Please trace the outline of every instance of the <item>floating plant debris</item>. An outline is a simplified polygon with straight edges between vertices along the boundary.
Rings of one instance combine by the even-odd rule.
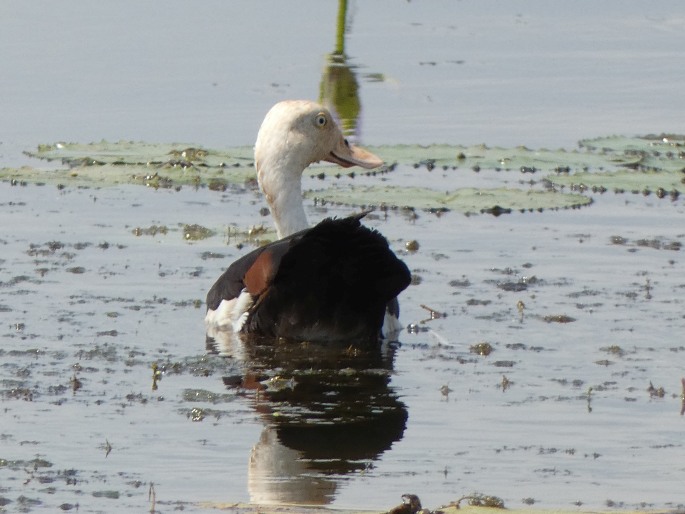
[[[568,323],[576,321],[576,319],[572,317],[565,315],[548,315],[543,317],[543,320],[549,323]]]
[[[197,224],[191,224],[189,225],[184,225],[183,230],[183,236],[185,240],[191,241],[195,241],[205,239],[212,236],[214,233],[213,231],[207,228]]]
[[[473,345],[469,347],[470,352],[478,355],[487,356],[491,354],[493,350],[492,344],[485,342],[480,342]]]

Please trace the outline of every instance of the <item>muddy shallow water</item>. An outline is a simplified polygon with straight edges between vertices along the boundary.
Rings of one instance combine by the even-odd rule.
[[[683,456],[681,401],[684,265],[681,257],[683,202],[608,192],[585,209],[499,216],[420,213],[415,221],[398,212],[371,216],[367,223],[380,229],[402,253],[407,240],[418,240],[419,250],[403,255],[416,279],[401,298],[403,324],[414,326],[400,335],[400,343],[375,356],[348,356],[345,366],[319,375],[326,388],[310,388],[305,396],[289,395],[331,359],[311,348],[281,348],[224,357],[205,351],[202,296],[227,263],[243,252],[224,236],[226,212],[238,227],[269,221],[258,216],[262,202],[255,191],[155,190],[134,186],[93,189],[1,183],[0,204],[4,212],[0,284],[2,417],[0,424],[0,495],[11,510],[77,505],[86,513],[148,506],[151,483],[158,506],[201,501],[289,501],[384,509],[406,491],[418,493],[426,505],[438,505],[474,491],[501,497],[510,507],[532,502],[543,507],[647,506],[661,508],[682,505]],[[303,419],[344,419],[353,438],[301,426]],[[186,242],[182,225],[198,222],[218,232],[213,238]],[[309,204],[310,218],[345,213],[345,208],[319,209]],[[259,394],[245,383],[250,372],[269,387]],[[444,315],[433,320],[422,304]],[[335,436],[336,450],[321,450]]]

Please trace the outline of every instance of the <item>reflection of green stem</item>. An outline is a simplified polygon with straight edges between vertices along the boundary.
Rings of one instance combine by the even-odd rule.
[[[339,7],[337,21],[337,26],[336,41],[334,53],[340,55],[344,54],[344,46],[345,28],[346,18],[347,0],[339,0]]]
[[[339,6],[337,19],[335,51],[328,55],[320,86],[320,102],[334,111],[340,121],[344,135],[356,135],[357,125],[357,120],[360,110],[360,105],[358,91],[358,86],[354,72],[348,64],[344,49],[345,39],[347,0],[339,0]]]

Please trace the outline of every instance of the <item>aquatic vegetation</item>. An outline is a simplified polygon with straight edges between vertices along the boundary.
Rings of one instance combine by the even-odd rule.
[[[664,398],[665,394],[665,390],[663,386],[655,387],[650,381],[648,389],[647,390],[648,393],[651,398]]]
[[[229,402],[235,400],[235,395],[224,393],[220,394],[210,391],[202,389],[185,389],[182,393],[182,400],[186,402],[198,402],[216,404]]]
[[[649,135],[642,137],[615,136],[579,141],[579,148],[572,151],[539,149],[449,145],[394,145],[369,148],[391,164],[376,170],[347,172],[333,166],[313,165],[304,173],[326,187],[305,192],[306,196],[318,203],[330,202],[366,208],[401,209],[417,209],[435,212],[450,210],[471,214],[485,213],[494,215],[550,209],[578,208],[593,203],[587,193],[626,192],[676,200],[684,188],[685,135]],[[62,189],[67,186],[137,184],[155,188],[204,187],[220,193],[233,188],[255,187],[252,148],[247,146],[223,150],[207,149],[195,145],[150,143],[125,141],[113,142],[102,141],[88,144],[58,142],[53,144],[42,144],[26,155],[57,164],[54,169],[28,167],[0,170],[0,180],[10,180],[12,184],[55,183]],[[383,179],[390,173],[398,176],[390,182]]]
[[[491,354],[493,350],[492,344],[485,342],[480,342],[470,346],[470,352],[479,355],[483,356],[487,356]]]
[[[449,506],[454,506],[459,510],[461,501],[467,501],[470,506],[486,507],[504,509],[504,501],[499,497],[492,495],[487,495],[479,493],[474,493],[469,495],[464,495],[454,502],[451,502]]]
[[[169,229],[165,226],[152,225],[149,227],[137,227],[132,230],[133,234],[138,237],[144,235],[154,236],[158,234],[165,235],[167,234]]]
[[[306,181],[311,199],[329,192],[344,195],[392,184],[446,198],[453,190],[496,191],[494,196],[468,212],[518,213],[498,191],[543,193],[550,200],[574,195],[593,203],[587,209],[505,219],[459,216],[459,207],[427,203],[393,209],[386,203],[369,217],[370,224],[386,225],[396,248],[412,263],[413,280],[403,304],[404,331],[400,342],[379,356],[350,345],[332,353],[312,345],[236,345],[231,355],[214,355],[202,332],[202,295],[209,277],[248,246],[275,236],[265,226],[252,182],[252,161],[210,171],[198,163],[207,156],[184,144],[185,153],[165,155],[166,160],[188,161],[156,169],[139,168],[150,184],[169,184],[170,191],[151,191],[122,164],[91,165],[84,173],[120,172],[125,188],[88,180],[54,160],[56,178],[40,178],[48,187],[34,187],[31,175],[3,183],[6,224],[1,244],[0,312],[7,313],[1,357],[4,458],[16,464],[0,463],[3,486],[0,504],[41,501],[41,508],[83,511],[102,502],[122,511],[144,503],[153,480],[164,497],[157,505],[175,505],[176,499],[222,489],[225,498],[236,497],[233,477],[243,473],[254,444],[280,443],[303,454],[307,476],[360,488],[372,482],[377,497],[393,490],[457,497],[466,472],[477,490],[487,481],[504,501],[547,506],[578,499],[597,506],[597,493],[589,485],[625,456],[624,444],[615,438],[615,414],[626,416],[623,429],[642,458],[636,473],[627,473],[615,494],[632,506],[643,498],[630,496],[646,475],[677,486],[679,476],[665,464],[677,438],[655,445],[649,434],[685,409],[677,355],[685,350],[675,337],[682,322],[681,200],[668,195],[630,198],[551,184],[547,178],[620,172],[654,174],[616,164],[560,169],[534,161],[497,170],[463,152],[443,162],[438,152],[398,158],[380,174],[350,176],[335,168],[315,167]],[[171,488],[170,472],[156,459],[184,459],[194,470],[177,491]],[[182,224],[197,221],[215,233],[210,239],[186,243]],[[312,206],[318,216],[337,215],[349,209],[329,208],[331,199]],[[61,427],[59,438],[74,452],[55,451],[52,427]],[[490,341],[491,356],[470,350],[481,341]],[[372,445],[360,445],[359,433],[379,435]],[[225,177],[234,171],[244,173],[247,182],[233,183]],[[509,487],[512,470],[521,470],[521,485]],[[592,438],[585,437],[586,416],[592,416]],[[553,495],[560,482],[569,483],[568,493]],[[599,161],[603,152],[584,148],[571,154],[592,153]],[[426,455],[407,464],[406,449],[421,455]],[[50,467],[33,466],[33,457],[54,464]],[[671,500],[640,495],[660,506]],[[197,211],[223,213],[207,219]]]
[[[543,320],[548,323],[560,323],[560,324],[573,322],[577,320],[576,319],[567,315],[561,314],[556,315],[547,315],[543,317]]]
[[[183,235],[185,240],[190,241],[196,241],[200,240],[205,239],[213,235],[213,231],[207,228],[197,224],[187,224],[183,226]]]
[[[452,210],[472,214],[489,214],[498,215],[508,213],[514,210],[524,212],[560,208],[574,208],[590,204],[592,200],[588,197],[576,194],[566,194],[544,191],[503,188],[484,189],[472,188],[462,188],[450,191],[443,191],[418,187],[400,187],[392,185],[350,186],[343,188],[333,188],[306,194],[317,200],[358,206],[364,208],[377,208],[381,207],[398,208],[413,208],[426,210],[439,209]]]

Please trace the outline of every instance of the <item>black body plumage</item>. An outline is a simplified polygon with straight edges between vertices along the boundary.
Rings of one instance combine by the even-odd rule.
[[[217,281],[208,293],[207,306],[214,311],[222,301],[235,298],[246,288],[244,278],[260,257],[267,251],[269,264],[274,272],[263,289],[255,298],[241,331],[296,340],[323,341],[376,341],[380,338],[385,314],[388,308],[400,311],[396,296],[410,284],[410,273],[407,267],[391,250],[386,239],[379,233],[361,224],[360,220],[367,213],[340,219],[326,219],[312,227],[257,249],[234,262]]]

